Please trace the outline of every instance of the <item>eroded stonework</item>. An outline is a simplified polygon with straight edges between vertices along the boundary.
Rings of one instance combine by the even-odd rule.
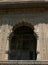
[[[19,22],[19,24],[23,22],[24,21],[26,25],[29,24],[32,24],[29,26],[33,25],[34,29],[34,31],[37,35],[37,61],[40,60],[48,60],[48,51],[47,53],[48,49],[48,10],[46,10],[43,8],[36,8],[38,9],[34,8],[35,9],[31,8],[25,8],[21,7],[23,8],[14,9],[13,11],[13,9],[9,10],[11,9],[4,10],[0,10],[0,61],[7,61],[8,60],[9,50],[9,43],[10,37],[9,39],[10,34],[14,31],[13,30],[14,25],[16,28],[17,25],[15,24],[18,24]],[[26,24],[26,23],[27,23],[28,24]]]

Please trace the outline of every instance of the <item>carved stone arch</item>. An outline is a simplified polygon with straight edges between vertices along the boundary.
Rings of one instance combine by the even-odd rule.
[[[14,34],[13,35],[14,30],[18,28],[18,27],[25,26],[26,26],[32,29],[33,31],[34,29],[34,27],[31,23],[23,21],[21,22],[20,22],[14,25],[9,36],[9,42],[10,42]],[[37,34],[34,32],[35,34],[36,39],[37,38]]]
[[[10,39],[9,39],[9,43],[10,45],[9,45],[10,50],[9,50],[10,52],[9,52],[9,58],[10,60],[23,60],[24,59],[24,60],[36,60],[36,57],[37,57],[36,51],[34,51],[35,49],[33,49],[33,51],[30,52],[30,55],[31,55],[30,59],[29,57],[28,58],[24,58],[24,57],[18,57],[18,58],[15,58],[15,56],[14,56],[15,59],[10,58],[10,57],[12,57],[11,55],[12,55],[13,52],[15,54],[16,52],[14,52],[14,51],[12,52],[11,45],[12,45],[12,42],[13,42],[13,45],[18,42],[14,42],[12,40],[14,40],[15,41],[15,37],[17,35],[16,33],[14,34],[15,31],[17,31],[17,29],[21,29],[24,26],[26,28],[30,30],[27,30],[27,31],[31,31],[31,34],[35,40],[33,40],[33,43],[36,43],[35,45],[33,44],[33,48],[34,48],[34,46],[37,47],[37,36],[36,33],[34,32],[34,26],[31,23],[25,22],[24,21],[20,22],[14,26],[14,25],[12,31],[9,37]],[[22,47],[26,49],[26,44],[24,45],[25,47]],[[33,57],[34,55],[36,55],[36,57]],[[29,46],[27,46],[27,49]],[[20,27],[22,27],[20,28]],[[30,37],[32,37],[30,36]],[[24,38],[23,39],[24,40]],[[23,42],[24,43],[24,41]],[[14,50],[16,50],[14,49]],[[34,51],[34,53],[33,52]],[[17,53],[19,53],[17,52]],[[31,55],[31,54],[33,54]],[[23,30],[23,29],[22,29]],[[26,31],[26,30],[25,30]],[[25,32],[24,32],[25,33]],[[29,33],[30,34],[30,33]],[[16,35],[15,34],[16,34]],[[28,36],[29,37],[29,36]],[[13,38],[14,38],[14,39]],[[17,38],[16,38],[17,39]],[[27,39],[27,38],[26,38]],[[29,39],[29,38],[28,38]],[[31,39],[32,40],[32,39]],[[26,43],[26,42],[25,43]],[[31,42],[32,43],[32,42]],[[31,48],[32,49],[32,48]],[[24,53],[24,52],[23,52]],[[11,55],[10,55],[11,54]],[[18,54],[17,54],[18,55]],[[26,56],[26,55],[25,55]],[[33,56],[32,56],[33,55]],[[17,56],[16,57],[17,57]]]
[[[23,26],[27,26],[33,29],[31,30],[34,30],[34,27],[31,23],[22,21],[23,22],[20,22],[16,24],[15,23],[15,27],[14,25],[12,30],[14,31],[16,28]]]

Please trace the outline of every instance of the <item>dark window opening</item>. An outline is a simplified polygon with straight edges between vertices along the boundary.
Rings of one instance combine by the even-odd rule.
[[[37,55],[36,51],[37,47],[37,39],[35,35],[35,33],[33,29],[27,26],[21,26],[17,28],[13,31],[13,35],[10,41],[10,45],[9,46],[10,50],[9,57],[8,55],[9,60],[36,60],[37,59]]]

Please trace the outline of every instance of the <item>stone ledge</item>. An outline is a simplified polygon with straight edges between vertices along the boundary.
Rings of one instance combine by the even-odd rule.
[[[15,2],[26,1],[48,1],[48,0],[0,0],[0,2]]]
[[[8,61],[0,61],[0,65],[48,65],[48,61],[41,61],[29,60],[17,60],[13,61],[15,60],[12,60]]]

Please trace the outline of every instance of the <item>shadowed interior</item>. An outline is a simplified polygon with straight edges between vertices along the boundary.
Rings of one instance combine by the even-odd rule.
[[[35,35],[35,33],[33,29],[27,26],[21,26],[17,28],[13,31],[13,35],[11,39],[10,46],[8,47],[10,47],[9,60],[36,60],[37,58],[36,47],[37,49],[37,39]]]

